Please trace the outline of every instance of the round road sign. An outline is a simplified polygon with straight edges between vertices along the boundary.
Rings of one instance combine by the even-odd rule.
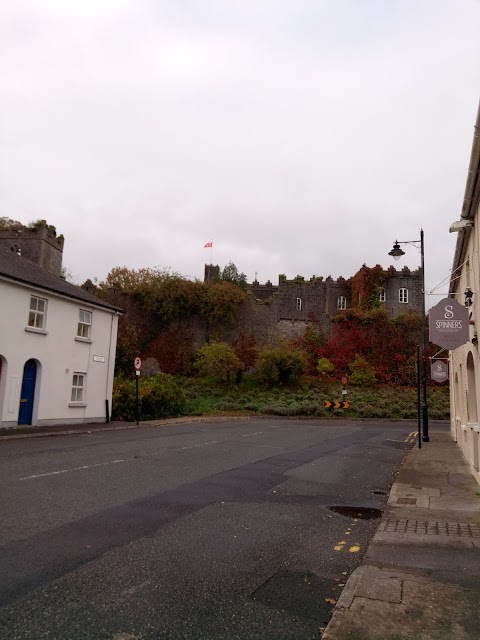
[[[341,382],[342,380],[342,385],[346,385],[348,382],[348,381],[347,377],[343,376]]]
[[[134,360],[134,366],[137,371],[138,371],[141,369],[142,363],[141,359],[138,355]]]

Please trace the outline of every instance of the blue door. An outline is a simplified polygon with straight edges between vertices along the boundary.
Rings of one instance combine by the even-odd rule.
[[[24,424],[28,425],[32,423],[32,418],[35,388],[37,369],[36,363],[32,358],[25,363],[22,384],[19,413],[18,422],[19,425]]]

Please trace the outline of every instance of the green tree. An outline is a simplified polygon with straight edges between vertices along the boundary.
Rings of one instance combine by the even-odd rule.
[[[236,374],[239,370],[243,370],[244,366],[231,346],[224,342],[220,341],[215,341],[206,344],[197,351],[194,366],[201,376],[214,376],[230,382],[232,374]]]
[[[247,284],[247,276],[243,273],[239,273],[238,269],[234,263],[231,260],[223,269],[220,276],[220,280],[225,282],[229,282],[238,286],[242,288],[245,288]]]
[[[257,371],[261,378],[270,386],[277,384],[288,384],[291,380],[300,376],[304,373],[305,367],[305,358],[303,353],[280,347],[281,348],[265,348],[261,350],[257,363]]]

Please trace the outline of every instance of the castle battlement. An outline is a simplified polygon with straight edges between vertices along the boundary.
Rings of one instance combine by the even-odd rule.
[[[0,244],[5,247],[21,255],[56,275],[61,276],[64,241],[63,235],[57,236],[55,227],[48,225],[44,219],[27,226],[21,225],[15,225],[4,229],[0,229]]]

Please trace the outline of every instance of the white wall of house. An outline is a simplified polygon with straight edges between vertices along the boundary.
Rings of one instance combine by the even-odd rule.
[[[480,365],[479,346],[477,341],[477,331],[480,338],[480,285],[479,232],[477,224],[479,220],[479,207],[475,213],[474,226],[469,229],[468,241],[461,268],[454,274],[456,278],[454,291],[456,300],[462,304],[465,302],[464,293],[468,287],[474,292],[473,303],[469,308],[470,324],[470,341],[464,345],[450,352],[451,425],[452,433],[461,448],[464,455],[471,467],[472,473],[480,485],[480,469],[479,465],[480,451]]]
[[[37,362],[37,375],[33,408],[32,425],[71,424],[89,422],[102,422],[106,420],[106,399],[111,410],[114,367],[118,320],[118,315],[113,311],[0,278],[0,427],[14,426],[18,424],[21,390],[24,366],[30,358]],[[36,330],[28,326],[31,295],[47,300],[47,306],[44,330]],[[80,309],[91,312],[90,339],[79,339],[77,335]],[[72,402],[72,386],[74,373],[83,374],[84,387],[82,401]]]

